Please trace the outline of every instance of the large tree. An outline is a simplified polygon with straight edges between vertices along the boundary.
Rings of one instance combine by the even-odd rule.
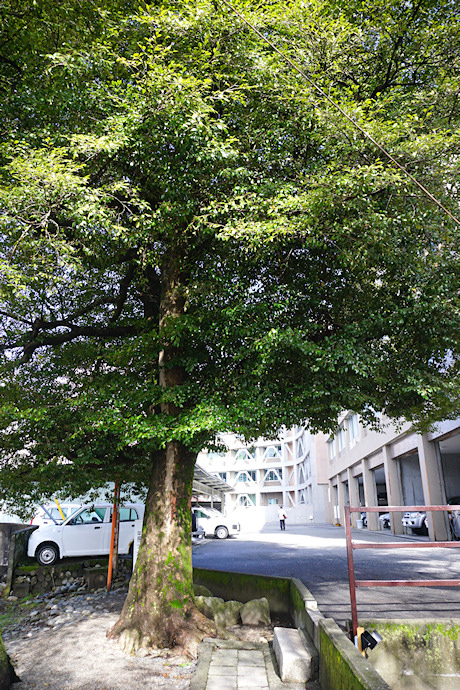
[[[173,646],[190,651],[211,626],[193,607],[189,510],[196,452],[215,443],[219,431],[231,430],[247,437],[275,435],[280,426],[305,423],[312,429],[333,429],[338,412],[351,408],[373,424],[376,410],[423,425],[442,416],[458,414],[458,225],[420,192],[401,171],[382,159],[380,152],[227,7],[214,2],[134,2],[10,0],[0,7],[4,29],[0,45],[2,162],[0,187],[2,376],[0,489],[11,505],[28,504],[51,493],[78,494],[111,480],[149,486],[141,549],[123,612],[113,631],[128,652],[143,646]],[[296,1],[238,5],[253,23],[452,210],[458,212],[459,154],[459,15],[453,2],[345,2]]]

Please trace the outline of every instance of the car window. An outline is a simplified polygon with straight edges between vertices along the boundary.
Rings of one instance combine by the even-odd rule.
[[[137,511],[134,508],[123,507],[119,509],[119,515],[120,522],[129,521],[139,519]],[[113,508],[111,508],[110,515],[110,521],[112,520],[113,512]]]
[[[195,514],[196,514],[198,518],[204,518],[209,519],[209,515],[208,515],[200,510],[195,510]]]
[[[95,508],[93,509],[88,509],[83,511],[72,520],[70,524],[84,524],[99,523],[103,522],[103,520],[105,513],[105,508]]]

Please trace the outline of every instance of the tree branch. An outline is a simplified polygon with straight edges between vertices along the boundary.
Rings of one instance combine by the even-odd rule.
[[[90,337],[108,339],[138,335],[142,330],[142,326],[132,325],[131,326],[95,327],[88,326],[84,327],[79,327],[75,326],[71,328],[70,332],[62,333],[50,336],[39,341],[35,339],[36,335],[36,329],[32,333],[34,339],[28,342],[24,347],[24,353],[20,360],[14,364],[19,365],[29,362],[35,351],[40,348],[50,346],[58,346],[74,340],[80,337]]]

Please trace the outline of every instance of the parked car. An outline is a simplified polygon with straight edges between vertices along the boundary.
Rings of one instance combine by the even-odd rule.
[[[382,513],[384,514],[379,514],[379,519],[378,517],[379,523],[379,529],[389,528],[390,526],[390,513]]]
[[[34,525],[57,524],[61,524],[63,521],[62,515],[56,504],[48,504],[44,505],[41,505],[31,520],[30,524]],[[64,515],[64,519],[67,519],[70,515],[81,507],[81,503],[63,503],[59,505]]]
[[[211,508],[196,506],[192,508],[192,512],[196,515],[197,526],[203,528],[206,536],[214,536],[219,539],[224,539],[230,536],[237,535],[240,531],[240,524],[234,520],[225,516],[218,510]]]
[[[453,511],[449,511],[448,515],[451,532],[455,540],[460,540],[460,511],[455,510]],[[454,496],[447,500],[447,505],[460,505],[460,496]]]
[[[111,534],[112,504],[102,503],[81,506],[77,511],[72,513],[62,524],[47,524],[41,525],[30,535],[27,552],[28,556],[35,558],[42,565],[51,565],[61,558],[75,556],[99,556],[108,555],[110,550]],[[120,508],[120,524],[118,550],[119,554],[127,554],[131,552],[135,536],[136,526],[139,520],[143,520],[145,506],[141,504],[126,504]]]
[[[426,517],[426,512],[416,511],[414,512],[408,512],[404,513],[402,520],[402,525],[405,527],[409,527],[416,534],[421,535],[425,535],[429,532],[425,523]]]

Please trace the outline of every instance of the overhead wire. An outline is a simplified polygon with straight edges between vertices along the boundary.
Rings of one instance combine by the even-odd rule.
[[[257,35],[278,54],[286,62],[299,74],[328,102],[336,109],[358,130],[370,141],[434,203],[460,227],[460,220],[454,215],[420,182],[402,165],[370,134],[355,120],[318,85],[292,60],[271,41],[265,36],[241,13],[227,0],[219,0],[224,4],[248,26]]]

